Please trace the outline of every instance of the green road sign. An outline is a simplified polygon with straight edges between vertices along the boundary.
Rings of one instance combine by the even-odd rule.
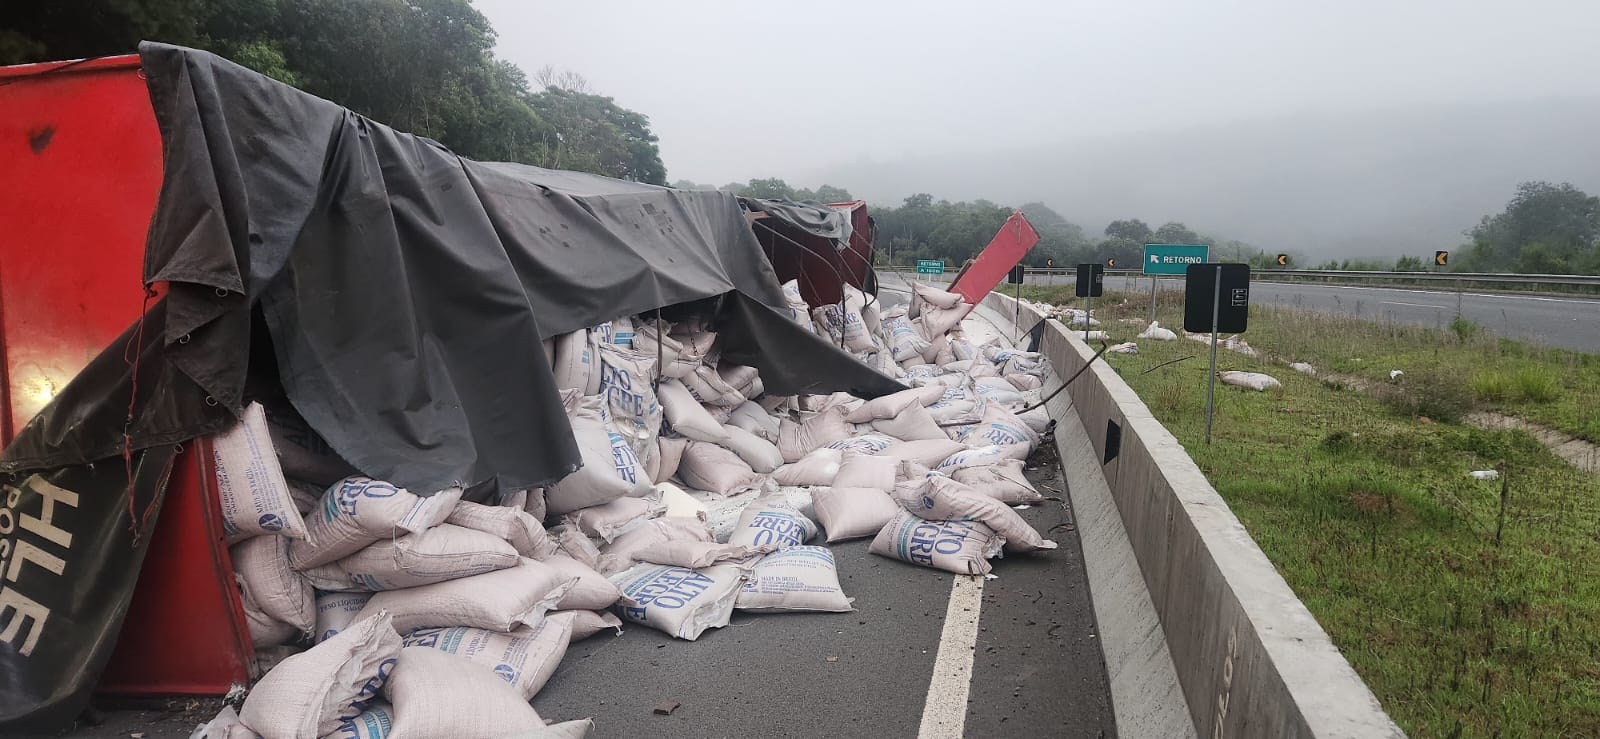
[[[1202,264],[1208,262],[1209,245],[1188,245],[1146,244],[1144,247],[1143,274],[1172,275],[1185,275],[1189,264]]]
[[[918,260],[917,265],[917,272],[920,274],[943,274],[945,270],[944,262],[940,260]]]

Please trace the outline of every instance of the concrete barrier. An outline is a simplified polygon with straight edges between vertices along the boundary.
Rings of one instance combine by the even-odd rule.
[[[1065,393],[1095,454],[1089,459],[1065,446],[1075,430],[1057,431],[1064,463],[1098,465],[1147,594],[1126,594],[1130,572],[1114,563],[1121,543],[1103,535],[1114,522],[1084,520],[1084,543],[1101,539],[1109,551],[1086,551],[1086,560],[1111,559],[1088,567],[1096,608],[1152,609],[1195,732],[1201,737],[1399,737],[1401,732],[1181,446],[1114,370],[1098,360]],[[1142,712],[1133,702],[1160,699],[1165,691],[1161,650],[1141,638],[1138,624],[1150,617],[1126,611],[1122,614],[1101,613],[1100,622],[1109,637],[1105,646],[1119,724],[1125,735],[1171,735],[1170,712]],[[1046,322],[1041,350],[1049,357],[1059,378],[1069,377],[1087,363],[1096,351],[1056,320]],[[978,309],[992,322],[1016,323],[1024,331],[1043,319],[1036,311],[992,292]],[[1075,511],[1086,517],[1108,507],[1090,490],[1070,490]],[[1144,673],[1118,681],[1119,663],[1143,665]],[[1107,623],[1123,616],[1129,623]]]

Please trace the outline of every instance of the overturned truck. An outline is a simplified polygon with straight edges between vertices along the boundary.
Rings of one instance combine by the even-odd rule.
[[[6,254],[6,346],[100,342],[93,359],[40,362],[40,407],[25,407],[10,381],[5,453],[8,574],[0,602],[0,729],[70,726],[93,692],[218,695],[248,686],[240,711],[227,707],[207,735],[487,736],[546,729],[527,701],[550,679],[568,644],[629,620],[685,640],[727,623],[732,610],[849,612],[827,543],[871,536],[873,553],[965,575],[987,574],[992,555],[1054,548],[1008,506],[1041,500],[1021,470],[1050,420],[1037,408],[1047,363],[998,336],[964,336],[962,296],[920,286],[894,311],[879,304],[870,268],[870,226],[860,203],[831,209],[741,201],[723,192],[681,191],[523,165],[475,162],[202,52],[147,42],[138,57],[6,70],[33,151],[20,156],[43,177],[35,193],[0,204],[0,221],[61,247],[52,256]],[[100,225],[52,222],[62,211],[39,206],[72,188],[123,184],[134,194]],[[95,279],[27,306],[11,288],[18,275],[44,282],[80,267]],[[18,335],[18,316],[47,318],[100,288],[78,303],[95,328]],[[818,261],[817,239],[828,267],[781,284],[773,265]],[[126,117],[127,131],[94,131],[94,113]]]

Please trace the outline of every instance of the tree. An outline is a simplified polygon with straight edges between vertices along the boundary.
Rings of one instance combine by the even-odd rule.
[[[529,98],[529,104],[538,115],[552,125],[559,135],[546,143],[551,150],[551,167],[595,172],[616,178],[661,185],[667,184],[665,168],[660,159],[657,139],[649,129],[648,117],[618,106],[611,98],[550,86]]]
[[[794,189],[783,180],[779,178],[770,178],[766,179],[751,179],[748,183],[748,189],[744,194],[750,197],[765,199],[794,199],[796,194]]]
[[[827,184],[824,184],[815,190],[815,199],[825,203],[834,203],[849,202],[855,199],[848,190]]]
[[[1600,257],[1600,200],[1566,183],[1555,185],[1545,182],[1524,182],[1518,186],[1516,194],[1501,213],[1485,217],[1467,234],[1471,239],[1462,267],[1485,271],[1511,269],[1524,272],[1561,273],[1593,270]]]
[[[1421,257],[1413,255],[1403,255],[1396,260],[1394,271],[1402,272],[1407,271],[1421,272],[1427,270]]]
[[[0,65],[133,53],[141,39],[152,38],[183,45],[195,45],[203,41],[200,26],[209,4],[207,0],[54,0],[50,2],[31,2],[21,1],[0,3]]]
[[[1148,225],[1139,219],[1115,220],[1106,226],[1105,233],[1106,237],[1136,242],[1140,244],[1149,243],[1152,232]]]
[[[1168,222],[1155,231],[1150,237],[1154,243],[1171,244],[1195,244],[1204,243],[1200,236],[1180,222]]]

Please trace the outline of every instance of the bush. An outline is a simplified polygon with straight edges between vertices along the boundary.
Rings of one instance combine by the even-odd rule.
[[[1470,383],[1474,396],[1479,400],[1487,402],[1503,402],[1511,398],[1513,392],[1512,379],[1506,373],[1496,370],[1489,370],[1477,373]]]
[[[1465,343],[1479,333],[1480,327],[1476,324],[1459,316],[1452,320],[1450,326],[1451,330],[1461,342]]]
[[[1529,366],[1517,370],[1513,377],[1513,385],[1519,398],[1527,401],[1541,403],[1551,402],[1559,398],[1563,390],[1560,378],[1547,367]]]

